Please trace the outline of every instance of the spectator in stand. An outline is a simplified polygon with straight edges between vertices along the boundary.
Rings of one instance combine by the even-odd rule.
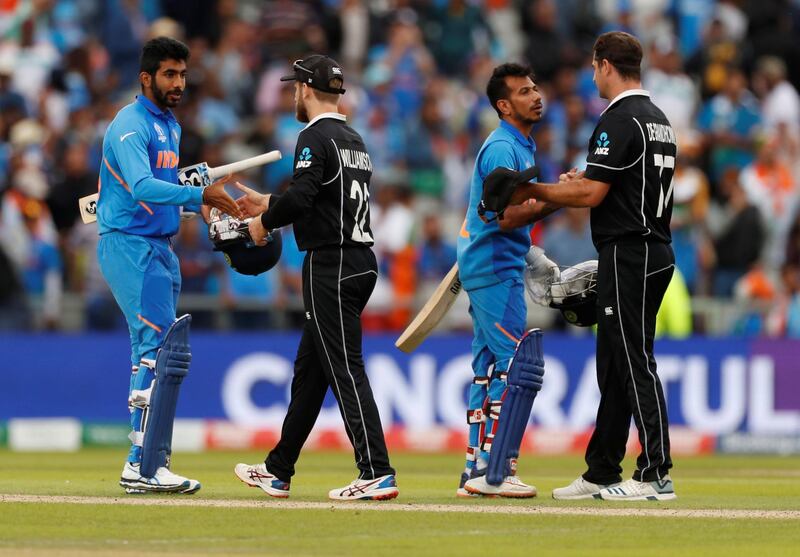
[[[398,330],[405,326],[410,319],[416,281],[412,235],[414,227],[414,213],[412,207],[414,198],[413,191],[405,186],[390,186],[384,185],[377,192],[381,209],[373,212],[371,223],[375,240],[374,250],[378,261],[379,276],[375,291],[368,306],[372,314],[378,313],[382,315],[381,328],[388,330]]]
[[[754,82],[754,87],[762,98],[761,109],[765,131],[769,133],[777,133],[782,127],[795,141],[800,140],[800,96],[792,84],[786,79],[787,71],[785,61],[771,55],[758,60]]]
[[[218,255],[213,252],[212,247],[207,237],[207,228],[201,225],[199,218],[193,218],[182,222],[179,232],[173,245],[173,249],[179,260],[182,282],[181,289],[183,294],[209,294],[212,290],[213,279],[218,278],[223,269],[223,265]],[[209,310],[196,310],[191,311],[192,317],[192,326],[201,329],[213,328],[214,322],[213,312]]]
[[[591,136],[594,129],[594,124],[586,117],[586,108],[584,103],[580,96],[576,94],[571,94],[563,99],[563,104],[566,121],[566,148],[565,157],[562,163],[562,169],[566,169],[575,166],[575,161],[576,157],[580,157],[581,161],[585,161],[586,143]],[[538,154],[537,155],[537,165],[540,165]],[[556,179],[561,172],[560,170],[556,175]],[[541,178],[544,181],[548,178]]]
[[[532,68],[538,83],[550,82],[555,76],[564,61],[564,53],[570,46],[569,40],[558,32],[558,6],[554,0],[533,0],[526,6],[523,22],[523,28],[528,38],[528,45],[525,51],[525,58]]]
[[[260,31],[259,41],[263,49],[264,58],[277,60],[298,58],[310,50],[320,52],[328,49],[319,47],[324,45],[315,45],[309,44],[319,37],[321,31],[318,21],[315,17],[313,7],[310,3],[293,0],[272,0],[262,3]]]
[[[739,170],[735,167],[728,167],[723,173],[720,185],[721,193],[726,203],[719,209],[714,243],[717,266],[714,275],[713,295],[729,298],[733,295],[735,285],[751,268],[757,262],[764,243],[764,229],[761,217],[757,208],[750,204],[739,180]]]
[[[422,103],[426,83],[435,70],[435,62],[423,42],[417,14],[409,8],[403,8],[396,13],[388,31],[388,40],[385,46],[377,49],[375,58],[372,63],[383,67],[391,77],[390,92],[393,101],[391,105],[398,112],[390,115],[392,119],[396,118],[402,121],[416,120]]]
[[[439,213],[430,213],[424,217],[422,227],[422,239],[419,249],[417,268],[419,280],[438,284],[456,262],[456,247],[443,239],[441,231],[441,219]]]
[[[700,294],[707,292],[708,273],[713,261],[713,246],[710,240],[706,223],[709,205],[710,191],[708,180],[705,174],[698,166],[698,157],[701,145],[698,133],[688,133],[683,136],[678,136],[678,154],[673,181],[673,210],[671,222],[673,249],[675,253],[676,266],[690,292]]]
[[[643,85],[646,90],[650,91],[652,100],[660,107],[670,122],[677,136],[684,136],[692,129],[699,100],[698,92],[694,82],[683,70],[681,57],[678,48],[677,39],[670,35],[663,35],[654,40],[649,50],[649,66],[643,73]]]
[[[24,287],[17,268],[1,244],[0,247],[0,331],[10,332],[31,329],[32,321]]]
[[[83,141],[77,139],[67,141],[63,148],[63,153],[57,162],[55,179],[49,191],[47,201],[57,230],[61,233],[69,233],[79,216],[76,207],[80,198],[97,192],[97,172],[89,167],[89,146]]]
[[[698,117],[698,126],[704,135],[704,140],[710,159],[710,176],[713,183],[719,182],[723,170],[731,166],[741,169],[752,162],[756,137],[761,121],[761,117],[757,102],[753,94],[748,90],[746,77],[741,69],[735,68],[730,70],[722,92],[709,100],[704,104]]]
[[[800,206],[795,211],[790,225],[786,243],[785,259],[785,263],[800,267]]]
[[[420,117],[418,121],[412,121],[407,133],[406,158],[409,169],[411,186],[416,193],[439,198],[443,195],[445,187],[445,180],[443,162],[452,143],[452,138],[440,111],[439,98],[428,94],[424,99],[420,111]]]
[[[464,78],[468,69],[467,61],[477,51],[488,51],[491,40],[490,31],[479,7],[464,0],[446,0],[437,7],[433,7],[430,19],[425,27],[427,42],[436,61],[439,72],[445,75]]]
[[[29,250],[22,273],[25,289],[28,295],[39,297],[40,303],[38,320],[46,331],[58,329],[63,289],[62,273],[63,269],[62,262],[56,243],[45,240],[41,231],[45,220],[49,218],[49,212],[45,204],[40,200],[29,198],[22,202],[21,210],[30,239],[29,244]]]
[[[784,261],[787,237],[796,208],[798,199],[797,182],[790,169],[778,156],[777,137],[765,137],[759,146],[756,160],[742,171],[740,179],[749,202],[759,209],[766,233],[764,260],[768,267],[778,270]]]
[[[581,262],[598,258],[597,252],[592,241],[589,223],[589,210],[585,208],[565,208],[549,220],[543,234],[541,246],[545,251],[547,257],[554,261],[561,267],[571,266]]]
[[[777,337],[800,338],[800,267],[794,264],[787,263],[781,267],[781,277],[782,287],[775,303],[767,315],[766,324],[766,331],[769,336]]]
[[[699,47],[686,61],[686,69],[691,75],[699,76],[701,85],[701,96],[705,100],[723,92],[729,80],[743,62],[742,45],[734,40],[729,36],[724,24],[719,18],[714,18],[705,29],[702,43]]]
[[[756,262],[748,272],[734,284],[734,297],[739,307],[744,308],[744,312],[734,323],[732,332],[738,335],[751,337],[758,336],[764,333],[768,326],[768,320],[767,309],[775,305],[777,293],[775,287],[765,268],[760,262]]]

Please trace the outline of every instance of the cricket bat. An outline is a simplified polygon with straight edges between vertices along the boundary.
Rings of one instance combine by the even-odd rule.
[[[275,162],[281,158],[281,153],[277,149],[263,154],[225,165],[210,168],[207,163],[203,162],[179,169],[178,178],[180,184],[190,186],[207,186],[219,179],[241,171]],[[97,204],[99,192],[79,199],[79,210],[83,222],[88,224],[96,221]]]
[[[415,350],[439,323],[455,301],[462,289],[462,285],[458,275],[458,265],[456,262],[418,313],[396,341],[395,346],[404,352],[409,353]]]

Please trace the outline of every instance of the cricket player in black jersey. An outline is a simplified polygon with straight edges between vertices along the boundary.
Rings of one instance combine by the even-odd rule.
[[[601,116],[590,141],[586,172],[571,172],[561,175],[559,184],[524,184],[515,191],[512,204],[531,198],[568,207],[591,207],[592,240],[599,251],[597,319],[597,373],[601,396],[595,428],[586,452],[587,471],[568,486],[552,491],[555,499],[660,500],[676,498],[669,474],[671,463],[667,412],[661,383],[657,374],[653,350],[656,315],[675,267],[671,245],[672,181],[676,157],[675,134],[663,112],[650,101],[649,93],[641,88],[640,71],[642,49],[638,39],[621,31],[600,35],[593,47],[594,79],[601,97],[612,101]],[[632,479],[622,483],[621,469],[632,416],[636,425],[642,450]]]
[[[353,446],[359,475],[351,484],[329,491],[329,498],[336,500],[375,500],[392,499],[398,495],[394,470],[390,465],[379,415],[364,367],[360,316],[374,288],[377,277],[376,259],[370,247],[373,243],[368,199],[372,165],[361,136],[346,124],[346,118],[338,112],[339,97],[344,93],[342,70],[334,60],[319,54],[294,62],[293,73],[281,80],[295,82],[295,104],[297,120],[308,123],[299,135],[295,153],[295,168],[291,184],[283,195],[263,195],[239,185],[244,194],[238,201],[245,214],[256,217],[249,224],[251,236],[257,244],[263,242],[270,230],[293,224],[298,247],[306,253],[303,268],[303,297],[307,320],[303,329],[295,363],[290,402],[279,442],[263,462],[255,465],[237,464],[234,472],[246,484],[260,488],[273,497],[288,498],[291,478],[302,447],[316,421],[329,385],[336,397],[348,436]]]

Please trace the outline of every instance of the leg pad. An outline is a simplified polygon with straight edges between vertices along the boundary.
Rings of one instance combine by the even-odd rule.
[[[500,485],[505,477],[511,474],[515,467],[522,439],[527,426],[536,393],[541,389],[544,372],[544,365],[542,345],[542,332],[538,329],[532,329],[525,334],[517,345],[515,353],[508,370],[508,384],[493,439],[487,470],[487,483],[494,485]]]
[[[156,376],[150,397],[149,410],[145,427],[142,453],[141,474],[145,477],[153,477],[158,468],[169,465],[173,427],[180,385],[188,372],[191,359],[189,340],[189,331],[191,316],[187,314],[176,320],[164,336],[156,358],[155,371]]]

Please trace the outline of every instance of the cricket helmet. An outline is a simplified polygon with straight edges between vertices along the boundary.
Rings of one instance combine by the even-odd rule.
[[[268,235],[266,245],[258,246],[253,243],[248,227],[249,219],[241,220],[220,212],[216,209],[211,209],[209,224],[209,238],[214,246],[214,251],[222,252],[228,265],[240,274],[251,275],[258,275],[269,270],[277,264],[282,251],[282,238],[279,230],[273,230]]]
[[[549,306],[560,310],[566,321],[574,325],[584,327],[591,326],[597,323],[597,278],[598,260],[589,260],[561,270],[559,279],[551,284],[552,301]]]

